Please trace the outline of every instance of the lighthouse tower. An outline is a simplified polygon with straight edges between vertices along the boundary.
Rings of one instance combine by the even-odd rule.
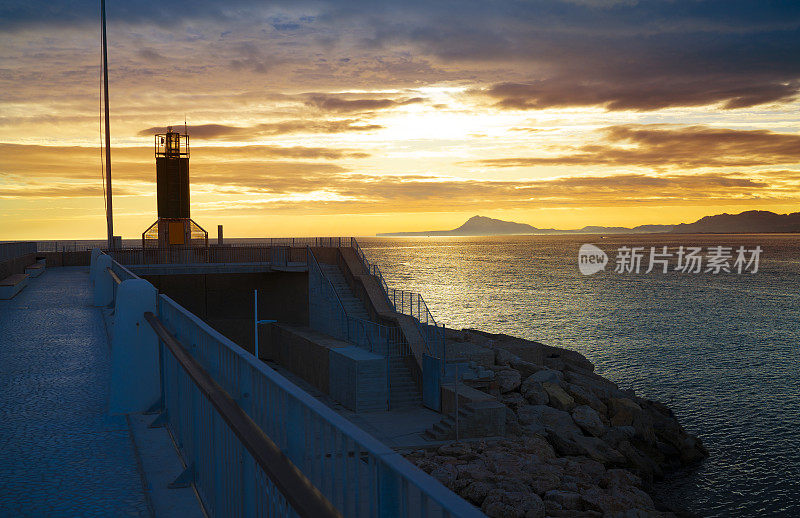
[[[160,248],[198,246],[208,246],[208,233],[190,218],[189,159],[189,136],[178,132],[169,126],[166,133],[155,135],[155,147],[158,218],[142,235],[143,248]]]

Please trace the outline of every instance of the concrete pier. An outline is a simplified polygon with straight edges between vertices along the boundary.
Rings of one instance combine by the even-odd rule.
[[[125,416],[109,416],[108,411],[110,367],[109,347],[100,309],[93,307],[87,268],[66,267],[48,270],[13,299],[0,301],[0,516],[150,516],[154,514],[146,492],[129,426]]]

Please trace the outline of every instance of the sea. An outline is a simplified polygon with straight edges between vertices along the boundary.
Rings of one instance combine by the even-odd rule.
[[[688,431],[701,437],[711,456],[695,467],[671,475],[655,488],[660,497],[700,516],[800,516],[800,235],[756,234],[716,235],[623,235],[571,235],[476,237],[358,238],[368,258],[380,267],[389,286],[421,293],[437,321],[453,328],[475,328],[496,333],[504,333],[580,352],[596,365],[596,372],[644,397],[668,403]],[[608,257],[605,268],[587,276],[579,269],[579,252],[583,244],[592,244]]]

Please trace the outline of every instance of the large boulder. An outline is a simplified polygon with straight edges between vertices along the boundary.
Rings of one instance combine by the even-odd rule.
[[[623,454],[626,459],[626,466],[632,469],[644,480],[651,483],[654,478],[659,479],[663,477],[663,472],[657,463],[634,447],[629,441],[622,441],[616,446],[616,450]]]
[[[575,423],[569,413],[544,405],[528,405],[519,408],[518,416],[521,423],[527,425],[534,425],[538,424],[546,432],[548,439],[553,435],[569,439],[575,436],[583,436],[581,429]]]
[[[500,348],[494,348],[495,356],[495,364],[503,366],[511,366],[511,362],[517,362],[522,361],[519,357],[512,353],[504,349]]]
[[[546,369],[546,366],[539,365],[517,358],[516,360],[512,359],[509,363],[511,367],[520,372],[523,379],[524,379],[542,370]]]
[[[606,426],[602,422],[599,415],[596,410],[587,405],[581,405],[574,408],[572,412],[573,419],[578,426],[590,435],[597,437],[602,437],[606,430]]]
[[[582,436],[573,438],[574,443],[578,446],[580,454],[587,455],[592,459],[605,465],[624,465],[627,459],[622,453],[613,448],[597,437],[590,437]]]
[[[540,460],[546,462],[553,460],[557,457],[552,447],[545,438],[539,435],[529,435],[524,438],[522,444],[522,452],[533,454]]]
[[[541,384],[543,388],[547,393],[549,398],[549,405],[560,410],[569,411],[575,407],[575,400],[561,388],[557,383],[545,382]]]
[[[542,383],[546,382],[555,383],[560,383],[563,379],[564,375],[559,371],[551,369],[543,369],[531,375],[525,379],[525,382],[535,382]]]
[[[616,447],[621,441],[630,441],[634,436],[636,432],[632,426],[622,426],[618,427],[611,427],[607,429],[601,438],[607,443],[613,447]]]
[[[501,395],[500,400],[502,403],[514,410],[521,405],[529,404],[527,400],[521,393],[517,392],[506,392]]]
[[[607,406],[593,393],[582,387],[582,386],[570,383],[565,383],[564,386],[566,392],[573,397],[577,404],[582,405],[588,405],[596,411],[602,416],[605,416],[608,412]]]
[[[531,381],[529,377],[521,386],[521,392],[530,404],[535,405],[547,405],[549,402],[549,395],[544,389],[541,383],[535,381]]]
[[[656,436],[653,424],[653,420],[649,413],[643,411],[634,414],[632,420],[631,425],[635,431],[635,437],[647,445],[652,446],[656,444]]]
[[[622,398],[614,397],[609,400],[610,405],[611,423],[614,426],[628,426],[633,424],[634,417],[642,412],[641,407],[631,399],[627,398]]]
[[[488,495],[493,490],[494,486],[489,483],[481,481],[473,481],[465,489],[461,491],[461,496],[473,504],[479,507],[481,506]]]
[[[564,375],[566,380],[570,383],[580,386],[592,393],[605,403],[612,397],[624,397],[624,393],[620,390],[616,384],[594,373],[583,372],[579,373],[572,371],[566,371]]]
[[[501,393],[506,393],[514,390],[521,386],[521,376],[519,372],[513,369],[497,371],[495,375],[495,380]]]

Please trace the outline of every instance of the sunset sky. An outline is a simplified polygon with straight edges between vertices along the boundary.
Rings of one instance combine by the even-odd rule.
[[[786,213],[800,210],[800,2],[671,0],[665,1],[608,0],[415,2],[305,1],[240,2],[236,1],[149,2],[107,1],[115,230],[125,238],[135,238],[156,219],[153,132],[188,121],[191,146],[192,217],[213,236],[219,223],[230,237],[344,235],[454,228],[476,213],[547,228],[689,222],[710,214],[757,209]],[[100,45],[99,2],[11,2],[0,3],[0,239],[84,239],[105,237],[100,151]]]

